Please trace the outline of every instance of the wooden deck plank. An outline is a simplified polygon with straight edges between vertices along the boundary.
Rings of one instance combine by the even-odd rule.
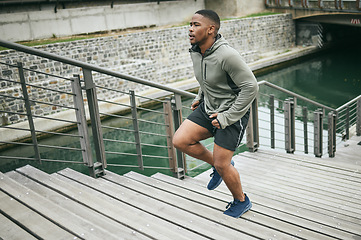
[[[268,216],[275,220],[270,226],[278,227],[278,229],[284,230],[284,225],[292,225],[286,227],[294,229],[292,231],[296,233],[300,237],[307,239],[334,239],[335,237],[342,238],[348,235],[343,232],[333,228],[331,228],[323,224],[317,224],[313,221],[298,217],[288,213],[263,206],[252,200],[253,205],[252,209],[254,212]],[[152,176],[155,178],[177,186],[183,188],[206,195],[210,197],[222,200],[229,198],[229,194],[224,193],[217,191],[209,191],[203,186],[193,183],[187,179],[184,181],[180,180],[167,176],[163,174],[158,173]],[[249,217],[252,219],[257,220],[257,217],[254,215]],[[348,236],[352,238],[352,235]]]
[[[150,197],[155,198],[160,201],[165,201],[182,209],[203,217],[209,220],[214,222],[214,224],[219,224],[224,225],[240,232],[239,234],[239,238],[244,239],[254,239],[253,233],[256,233],[257,226],[248,222],[243,219],[233,219],[228,217],[223,214],[224,203],[222,203],[221,209],[216,209],[200,204],[195,201],[186,198],[173,193],[166,189],[167,190],[157,188],[154,183],[148,184],[139,181],[132,178],[120,176],[110,173],[104,177],[109,180],[125,186],[128,186],[137,191],[142,192],[150,186],[154,187]],[[264,232],[258,233],[259,234],[266,236],[267,232],[269,237],[274,235],[274,231],[269,231],[266,227]],[[135,178],[135,173],[129,173],[134,176]]]
[[[332,211],[336,212],[361,220],[361,211],[360,206],[356,203],[351,202],[340,194],[334,193],[334,195],[328,192],[324,192],[319,189],[319,191],[311,192],[309,188],[305,187],[303,189],[301,185],[296,185],[292,186],[289,181],[282,183],[282,181],[275,182],[274,177],[271,177],[271,175],[276,175],[276,173],[271,173],[264,176],[256,175],[258,173],[247,170],[249,169],[236,168],[241,172],[242,176],[242,182],[246,184],[253,184],[278,194],[282,196],[286,196],[290,198],[302,200],[303,202],[317,206],[326,208]]]
[[[324,205],[318,202],[314,203],[314,202],[308,200],[308,195],[304,196],[297,196],[297,193],[291,192],[293,191],[288,192],[283,190],[279,190],[277,186],[273,186],[269,184],[265,183],[259,183],[257,178],[250,180],[245,177],[243,173],[241,173],[242,186],[243,186],[246,192],[258,194],[260,196],[270,199],[293,205],[314,211],[318,212],[341,219],[359,224],[360,220],[358,215],[352,212],[348,213],[334,206],[330,203]],[[205,176],[197,176],[197,180],[201,180],[205,185],[209,181],[209,177]],[[225,185],[221,187],[223,187],[226,189]]]
[[[327,202],[332,201],[333,204],[339,204],[343,207],[347,206],[349,210],[353,209],[355,213],[361,213],[361,205],[359,204],[361,199],[358,193],[355,192],[348,194],[347,191],[343,190],[334,186],[337,182],[337,178],[327,184],[322,185],[319,181],[307,181],[308,176],[307,172],[302,173],[303,177],[297,177],[291,169],[286,170],[284,169],[273,169],[266,164],[262,164],[266,169],[270,169],[266,173],[259,170],[259,165],[252,165],[251,160],[239,157],[240,160],[248,160],[248,162],[240,161],[240,164],[237,164],[236,168],[243,172],[244,177],[251,178],[257,174],[257,180],[268,185],[272,185],[276,186],[280,189],[296,192],[302,195],[307,195],[311,193],[313,197],[319,200],[324,200]],[[343,184],[342,189],[347,189],[348,184]]]
[[[40,184],[32,180],[17,172],[13,171],[5,174],[19,183],[27,186],[27,188],[48,199],[59,206],[70,211],[81,218],[86,219],[92,222],[105,231],[115,236],[122,236],[122,239],[150,239],[140,234],[135,235],[133,230],[122,225],[114,221],[97,212],[93,211],[85,206],[64,196],[59,193]]]
[[[332,228],[336,228],[349,233],[353,236],[358,234],[361,238],[360,231],[360,225],[359,221],[355,221],[355,219],[351,219],[346,216],[315,207],[311,206],[300,201],[288,200],[281,196],[277,196],[274,192],[270,192],[269,194],[265,194],[263,188],[255,189],[253,185],[251,186],[247,186],[247,193],[250,197],[251,201],[268,208],[286,212],[295,216],[299,216],[299,217],[313,221],[317,224],[326,225]],[[191,179],[188,181],[200,184],[204,186],[208,183],[210,175],[195,179]],[[229,195],[229,191],[226,186],[222,183],[216,190],[224,193]]]
[[[196,236],[194,234],[187,232],[183,232],[176,226],[164,220],[160,219],[145,212],[118,201],[104,201],[97,196],[79,189],[71,185],[52,176],[47,175],[40,171],[31,167],[23,168],[19,169],[22,173],[35,178],[40,179],[41,183],[46,185],[51,188],[55,188],[67,197],[80,202],[89,208],[98,211],[111,218],[122,223],[127,226],[132,226],[137,231],[157,239],[169,239],[169,236],[173,236],[178,239],[189,239]],[[111,234],[103,235],[104,236],[109,236],[106,238],[110,240]]]
[[[16,224],[3,215],[1,213],[0,216],[0,239],[13,240],[22,240],[26,239],[27,240],[35,240],[38,238],[36,238],[32,235]]]
[[[222,225],[230,228],[234,230],[239,231],[238,237],[242,239],[254,239],[256,238],[248,234],[242,232],[243,228],[242,225],[247,223],[242,221],[238,221],[239,226],[236,229],[233,224],[229,225],[224,223],[224,215],[220,212],[198,204],[194,202],[172,194],[172,193],[155,188],[153,188],[148,196],[157,199],[158,201],[162,201],[166,202],[183,210],[204,218],[213,223],[208,227],[212,227],[214,225]],[[120,176],[113,173],[108,172],[104,177],[104,178],[117,184],[131,188],[138,192],[147,193],[149,190],[149,185],[143,183],[132,179],[127,177]]]
[[[243,157],[235,157],[236,167],[240,173],[243,185],[246,190],[249,189],[249,195],[252,194],[252,199],[259,198],[259,203],[265,204],[265,206],[273,208],[276,203],[277,208],[282,209],[278,203],[286,204],[294,209],[289,212],[298,215],[298,211],[304,212],[306,211],[308,219],[312,219],[314,212],[322,224],[323,215],[328,219],[327,225],[331,223],[330,227],[336,227],[348,232],[360,235],[360,231],[359,205],[357,206],[353,202],[353,208],[349,208],[350,212],[342,210],[334,212],[337,207],[344,208],[341,201],[336,207],[332,200],[332,195],[328,196],[328,200],[331,202],[331,206],[327,207],[320,203],[315,205],[313,202],[307,204],[308,199],[311,194],[304,190],[300,196],[297,196],[297,189],[291,185],[287,192],[282,190],[283,186],[290,183],[282,184],[279,180],[274,180],[277,173],[271,171],[276,171],[277,167],[283,166],[283,162],[291,163],[289,169],[297,171],[297,167],[294,163],[299,160],[294,159],[277,162],[274,167],[268,165],[276,162],[271,160],[265,160],[263,153],[260,157],[258,153],[250,153],[246,152],[239,155],[246,155]],[[209,171],[194,178],[200,180],[206,185],[209,180]],[[319,175],[330,174],[345,172],[337,166],[336,171],[328,171],[324,172],[319,169]],[[226,192],[229,192],[223,184],[218,190],[222,189]],[[251,161],[254,165],[251,170],[247,166]],[[285,180],[292,179],[292,174],[288,174]],[[346,174],[353,174],[353,170],[346,170]],[[251,158],[262,158],[257,160],[257,165]],[[287,158],[292,158],[293,154],[287,154]],[[268,158],[273,157],[272,153],[269,153]],[[322,196],[322,191],[319,192],[318,197]],[[347,202],[342,196],[338,198],[344,200]],[[311,161],[306,159],[302,159],[302,161]],[[302,179],[299,179],[301,186],[302,184]],[[295,191],[296,196],[292,196]],[[334,178],[335,182],[338,179]],[[279,155],[276,151],[277,157]],[[195,181],[191,179],[190,181]]]
[[[115,183],[102,179],[95,179],[76,172],[70,169],[67,169],[59,172],[59,174],[63,175],[92,188],[102,192],[104,197],[112,196],[120,201],[129,202],[127,203],[150,213],[151,214],[156,215],[160,217],[176,224],[183,228],[201,235],[212,238],[219,239],[223,238],[228,239],[235,239],[239,237],[239,232],[224,226],[217,224],[201,217],[164,202],[159,201],[149,196],[153,190],[150,186],[148,192],[142,192],[140,193]],[[210,231],[209,226],[213,226]]]
[[[31,209],[16,200],[10,196],[0,191],[0,200],[1,204],[0,208],[2,212],[11,217],[13,221],[21,223],[21,225],[35,236],[45,239],[51,235],[58,239],[72,239],[76,236],[61,228]]]
[[[352,182],[361,183],[361,179],[360,178],[361,174],[361,170],[339,166],[333,166],[335,162],[318,158],[307,156],[302,155],[288,154],[262,150],[256,152],[257,154],[245,152],[241,154],[250,157],[254,157],[259,160],[272,162],[273,163],[277,162],[283,166],[291,164],[295,164],[301,167],[306,167],[309,171],[319,173],[319,172],[328,173],[327,176],[336,177],[340,179],[344,179]],[[275,159],[278,161],[271,161]]]
[[[361,142],[361,136],[352,136],[350,139],[345,142],[342,143],[337,146],[336,151],[335,157],[331,158],[327,158],[330,160],[338,164],[338,165],[345,166],[345,164],[352,166],[351,168],[360,170],[359,171],[360,173],[361,169],[361,155],[360,157],[361,145],[358,144]]]
[[[301,167],[297,165],[290,165],[280,164],[276,161],[272,161],[258,160],[255,155],[251,156],[248,155],[246,156],[239,155],[234,157],[236,159],[240,159],[238,166],[242,169],[242,166],[247,167],[247,169],[252,169],[259,172],[259,174],[266,174],[271,171],[282,172],[282,176],[289,177],[293,177],[289,180],[294,180],[299,182],[301,184],[313,183],[317,180],[318,185],[327,188],[331,187],[336,190],[340,190],[352,197],[356,198],[361,200],[361,195],[359,187],[360,183],[355,183],[349,180],[344,180],[337,177],[330,177],[325,174],[320,172],[314,173],[310,172],[309,169]],[[262,164],[265,168],[260,169],[258,164]],[[278,174],[273,177],[278,177]],[[258,161],[262,161],[261,163]],[[304,177],[307,176],[307,178]],[[344,187],[347,186],[347,188]]]
[[[144,178],[142,175],[133,172],[125,175],[144,184],[153,186],[160,191],[163,189],[167,189],[167,193],[160,195],[157,194],[156,197],[163,201],[167,199],[170,201],[170,195],[177,196],[173,203],[185,209],[193,208],[192,211],[209,219],[216,219],[235,229],[239,229],[246,233],[262,238],[272,237],[274,239],[287,239],[293,236],[291,234],[282,232],[272,228],[266,227],[258,222],[245,217],[248,214],[258,214],[251,211],[247,213],[240,219],[234,219],[223,214],[224,209],[225,211],[226,202],[208,198],[208,197],[172,186],[165,185],[164,183],[155,179]],[[261,219],[265,217],[260,215],[257,217]],[[190,201],[186,201],[178,199],[186,199]],[[229,200],[233,198],[230,196]]]
[[[77,237],[81,239],[85,238],[102,239],[102,237],[106,233],[93,224],[89,223],[87,220],[79,218],[71,212],[53,203],[49,200],[35,193],[29,189],[19,184],[5,175],[0,172],[0,177],[2,177],[1,186],[2,190],[13,197],[13,198],[27,206],[31,206],[32,209],[48,219],[49,220],[54,222],[62,228],[73,234]],[[93,231],[89,230],[93,229]]]
[[[272,164],[280,164],[281,167],[296,166],[300,169],[306,169],[315,174],[321,173],[328,173],[323,177],[330,178],[335,177],[342,180],[355,182],[360,183],[361,172],[357,169],[347,168],[346,167],[342,168],[338,166],[333,166],[332,162],[325,160],[319,161],[321,159],[303,155],[298,155],[281,153],[277,152],[273,153],[270,151],[261,150],[255,154],[249,152],[245,152],[240,155],[247,157]]]

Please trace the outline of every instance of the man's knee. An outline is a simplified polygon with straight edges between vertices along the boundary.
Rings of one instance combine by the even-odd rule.
[[[189,146],[194,144],[193,140],[186,138],[180,134],[176,135],[174,135],[172,142],[174,147],[180,150],[184,150],[185,149]]]
[[[172,140],[173,146],[178,149],[181,148],[181,144],[182,146],[180,139],[176,136],[174,136]]]
[[[214,166],[219,173],[221,174],[226,170],[228,170],[226,169],[233,166],[230,163],[226,163],[222,161],[215,161],[214,164]]]

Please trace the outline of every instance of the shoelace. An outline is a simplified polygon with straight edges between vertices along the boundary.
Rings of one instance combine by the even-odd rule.
[[[213,172],[210,174],[210,177],[213,177],[215,173],[216,170],[213,168]]]
[[[234,206],[235,205],[234,201],[231,201],[231,203],[230,201],[226,207],[226,209],[227,209]]]

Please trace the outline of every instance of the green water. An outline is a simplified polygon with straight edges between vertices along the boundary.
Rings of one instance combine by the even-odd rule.
[[[350,100],[361,94],[361,46],[354,46],[347,48],[342,48],[338,47],[307,60],[301,62],[259,77],[257,78],[259,81],[264,80],[268,81],[291,91],[330,107],[336,108],[344,104]]]
[[[310,58],[264,75],[257,77],[258,81],[265,80],[333,108],[337,108],[357,96],[361,94],[361,47],[353,46],[349,48],[336,48],[331,51],[324,52]],[[0,159],[0,172],[6,172],[27,164],[30,164],[49,173],[55,172],[66,167],[70,167],[76,170],[84,173],[88,173],[87,168],[80,164],[49,163],[45,162],[41,164],[33,161]],[[57,150],[49,148],[41,148],[41,157],[47,159],[81,161],[82,157],[80,151],[64,150]],[[51,138],[40,140],[40,144],[64,146],[80,148],[79,143],[76,138],[66,137],[51,137]],[[109,139],[114,139],[134,142],[134,135],[123,131],[103,129],[104,138]],[[120,152],[135,153],[135,148],[134,144],[127,144],[110,142],[106,142],[106,151],[115,152]],[[136,156],[125,156],[114,154],[106,154],[108,163],[125,164],[135,165],[137,162]],[[123,174],[131,170],[141,172],[147,175],[151,175],[157,172],[161,172],[170,175],[172,173],[168,170],[147,169],[143,172],[137,168],[119,167],[108,166],[108,170]],[[12,156],[33,157],[34,153],[32,147],[19,147],[0,153],[2,155]],[[130,120],[123,120],[116,118],[104,121],[102,125],[132,129]],[[168,159],[164,158],[160,158],[144,157],[144,164],[149,166],[168,167]],[[167,157],[167,150],[163,148],[143,146],[143,154],[148,155],[154,155],[163,157]],[[144,134],[141,136],[142,142],[159,145],[166,145],[166,139],[163,137],[157,137]],[[158,114],[146,112],[141,112],[139,118],[161,123],[164,123],[164,117]],[[140,130],[147,132],[164,132],[163,126],[146,123],[141,123]],[[202,162],[188,157],[187,165],[189,169],[198,165]],[[193,176],[209,168],[209,165],[205,165],[189,173]],[[286,97],[263,87],[259,91],[276,94],[276,98],[284,99]],[[212,149],[212,139],[203,142]],[[183,116],[187,116],[191,110],[184,110]],[[184,103],[190,106],[191,99]],[[238,152],[246,150],[243,146]]]

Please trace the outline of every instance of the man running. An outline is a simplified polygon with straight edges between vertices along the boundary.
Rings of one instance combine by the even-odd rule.
[[[239,172],[234,168],[232,158],[243,137],[250,113],[249,109],[258,92],[258,85],[255,77],[238,52],[230,46],[226,40],[218,32],[220,25],[220,20],[218,14],[211,10],[199,10],[194,15],[190,23],[189,34],[189,39],[192,46],[190,50],[195,76],[200,85],[199,91],[191,106],[193,111],[175,133],[173,141],[175,147],[188,155],[204,161],[212,165],[213,170],[212,177],[207,187],[210,190],[216,189],[223,180],[235,199],[227,205],[227,209],[224,214],[237,218],[250,209],[252,205],[246,194],[243,193]],[[205,148],[200,141],[214,136],[214,148],[212,152]]]

